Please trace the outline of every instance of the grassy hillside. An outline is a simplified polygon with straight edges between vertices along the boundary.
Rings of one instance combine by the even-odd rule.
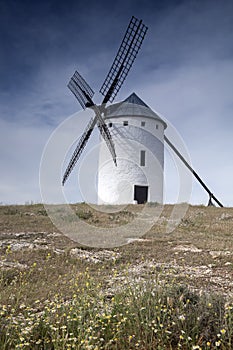
[[[84,247],[64,236],[52,223],[42,205],[29,205],[25,206],[0,206],[0,248],[1,252],[0,267],[0,349],[162,349],[233,349],[233,208],[220,208],[196,206],[190,206],[186,215],[172,233],[166,233],[166,226],[173,206],[165,206],[157,223],[140,239],[131,239],[131,243],[114,249],[97,249]],[[76,215],[85,222],[98,227],[114,227],[127,224],[140,214],[143,206],[138,205],[130,206],[113,213],[100,212],[84,204],[72,205]]]

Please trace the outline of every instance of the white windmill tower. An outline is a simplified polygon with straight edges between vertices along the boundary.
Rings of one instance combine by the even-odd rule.
[[[164,159],[164,130],[167,124],[154,112],[133,92],[123,103],[112,105],[106,108],[105,121],[109,128],[114,143],[117,156],[117,167],[114,166],[111,156],[104,142],[100,144],[98,175],[98,184],[97,188],[98,196],[98,204],[110,203],[113,204],[121,204],[153,202],[163,203],[163,181]]]
[[[64,185],[80,156],[94,129],[96,124],[105,142],[101,144],[99,156],[98,197],[98,203],[126,204],[131,203],[157,202],[162,204],[163,200],[164,141],[165,141],[200,183],[209,195],[209,201],[208,205],[212,205],[212,198],[219,206],[223,206],[213,194],[200,177],[178,151],[164,133],[167,124],[154,112],[134,93],[127,98],[124,102],[106,107],[106,103],[113,101],[121,87],[137,55],[148,29],[142,21],[132,16],[124,37],[108,74],[100,90],[104,98],[100,106],[93,103],[94,92],[81,75],[76,71],[69,82],[68,86],[80,103],[83,108],[91,108],[95,115],[89,122],[75,149],[63,176],[62,183]]]

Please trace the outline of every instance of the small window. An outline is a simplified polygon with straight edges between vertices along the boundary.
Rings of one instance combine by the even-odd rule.
[[[145,166],[145,152],[146,151],[142,150],[140,152],[140,166]]]
[[[108,125],[109,127],[113,127],[111,126],[113,125],[111,121]]]
[[[123,125],[126,126],[128,126],[128,121],[123,121]]]
[[[160,128],[159,127],[157,123],[156,125],[156,129]]]
[[[145,127],[145,121],[141,121],[141,126]]]

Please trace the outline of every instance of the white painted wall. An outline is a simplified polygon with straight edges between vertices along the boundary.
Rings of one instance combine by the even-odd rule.
[[[164,146],[163,141],[164,129],[166,125],[157,115],[148,108],[140,106],[131,106],[131,115],[128,114],[129,108],[125,109],[122,105],[119,110],[114,114],[111,109],[107,110],[107,114],[105,120],[107,124],[112,123],[112,127],[109,128],[115,145],[117,160],[117,168],[114,164],[109,151],[105,143],[101,142],[99,157],[98,178],[98,204],[125,204],[134,203],[134,185],[148,185],[148,202],[154,202],[163,203],[163,180],[164,158]],[[140,151],[145,149],[146,153],[145,166],[140,166]],[[128,121],[128,126],[123,125],[123,121]],[[145,126],[141,126],[141,121],[145,121]],[[129,103],[125,103],[128,108]],[[144,115],[139,114],[144,113]]]

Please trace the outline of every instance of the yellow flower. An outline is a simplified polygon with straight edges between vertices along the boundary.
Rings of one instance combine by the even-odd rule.
[[[223,336],[226,332],[226,330],[225,329],[221,329],[220,332]]]

